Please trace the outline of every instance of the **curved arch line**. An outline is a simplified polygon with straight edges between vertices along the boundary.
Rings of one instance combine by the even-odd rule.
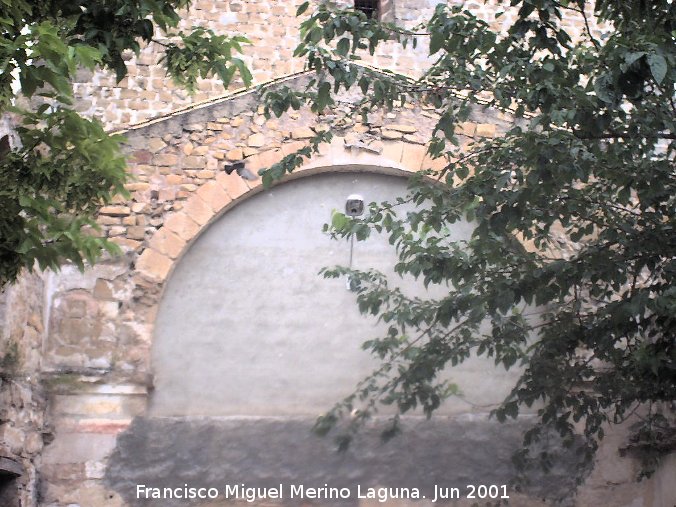
[[[216,220],[235,206],[263,190],[260,179],[248,183],[235,173],[228,175],[220,172],[215,180],[204,183],[184,204],[182,209],[168,216],[162,228],[149,240],[149,245],[141,254],[136,264],[136,271],[147,279],[164,286],[177,264],[196,239]],[[284,179],[280,184],[285,184],[297,179],[328,172],[367,172],[378,174],[406,176],[419,171],[424,158],[424,152],[420,152],[419,160],[408,160],[406,165],[399,164],[392,160],[381,156],[353,157],[357,159],[346,163],[330,164],[331,156],[321,156],[311,161]]]

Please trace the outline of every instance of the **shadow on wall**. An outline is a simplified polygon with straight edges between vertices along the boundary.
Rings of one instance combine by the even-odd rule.
[[[430,420],[412,417],[404,419],[402,435],[384,445],[380,439],[381,426],[376,423],[359,435],[346,452],[338,453],[330,438],[318,438],[311,434],[312,421],[287,418],[146,418],[140,417],[120,436],[106,473],[106,484],[119,493],[131,506],[176,507],[190,503],[183,500],[137,498],[137,487],[141,485],[153,488],[216,488],[220,502],[232,498],[233,487],[278,488],[281,483],[282,503],[289,505],[307,504],[309,500],[292,496],[292,486],[348,488],[348,498],[322,498],[316,504],[356,505],[369,488],[418,489],[421,498],[434,499],[436,485],[442,488],[457,487],[466,496],[468,485],[504,485],[508,495],[514,493],[509,484],[515,472],[511,462],[512,453],[520,447],[522,431],[528,426],[525,422],[498,424],[482,417],[436,418]],[[574,490],[575,450],[566,450],[567,455],[549,475],[534,475],[528,494],[540,498],[566,497]],[[258,503],[267,503],[270,499],[258,499]]]
[[[13,460],[5,457],[0,457],[0,505],[4,507],[20,507],[19,482],[20,478],[23,474],[23,470],[20,464]]]

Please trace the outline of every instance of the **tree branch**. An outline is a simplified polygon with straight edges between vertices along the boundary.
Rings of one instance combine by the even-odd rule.
[[[663,133],[646,136],[637,136],[632,134],[610,131],[608,133],[595,135],[589,134],[582,134],[573,128],[572,132],[578,139],[585,140],[619,139],[626,139],[630,140],[643,138],[648,139],[669,139],[676,140],[676,134],[672,133]]]

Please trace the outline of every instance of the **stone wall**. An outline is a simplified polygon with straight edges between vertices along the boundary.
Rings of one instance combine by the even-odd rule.
[[[201,231],[218,216],[247,197],[261,191],[260,179],[247,180],[225,171],[232,163],[239,162],[252,174],[305,145],[316,129],[329,127],[328,117],[318,124],[314,116],[300,111],[277,120],[266,120],[256,105],[256,96],[253,92],[217,101],[126,132],[133,182],[128,185],[132,197],[101,209],[99,220],[104,232],[125,250],[125,256],[100,263],[81,274],[68,265],[58,274],[48,275],[49,331],[45,344],[44,378],[52,401],[50,416],[58,436],[43,455],[41,496],[44,505],[111,505],[121,500],[101,482],[109,455],[115,450],[116,435],[127,428],[135,417],[143,413],[154,386],[151,353],[155,321],[163,285],[177,261]],[[419,107],[373,116],[369,125],[344,122],[332,145],[324,148],[323,155],[308,163],[300,174],[308,174],[339,163],[346,167],[380,167],[387,171],[408,172],[419,170],[426,161],[424,141],[429,135],[436,113]],[[477,110],[477,122],[463,126],[463,142],[469,142],[474,134],[491,135],[508,124],[506,120],[488,124],[488,114]],[[286,83],[299,87],[304,77]]]
[[[83,72],[74,90],[79,98],[77,106],[82,113],[98,118],[110,128],[117,129],[170,113],[185,105],[196,104],[221,96],[242,86],[241,80],[235,79],[228,90],[224,89],[220,80],[216,78],[201,79],[193,96],[166,78],[164,67],[158,64],[162,54],[162,47],[156,43],[149,43],[137,56],[127,53],[128,76],[118,83],[112,73],[100,72],[95,73]],[[243,59],[252,71],[255,85],[303,71],[303,62],[291,55],[299,42],[299,25],[302,20],[295,17],[296,8],[304,1],[272,2],[264,0],[231,0],[216,2],[209,0],[195,0],[189,9],[183,11],[180,29],[187,30],[192,26],[206,26],[218,33],[246,35],[253,43],[245,48]],[[420,76],[430,63],[427,54],[428,41],[423,35],[414,49],[410,43],[406,48],[394,42],[382,43],[374,56],[364,55],[364,62],[382,68],[413,76]],[[389,0],[382,4],[387,20],[412,28],[430,18],[437,4],[445,2],[438,0]],[[464,2],[466,7],[492,24],[497,29],[505,29],[514,18],[516,10],[499,6],[505,12],[497,21],[494,17],[500,3],[496,0],[478,1]],[[563,21],[573,37],[582,37],[584,24],[582,16],[574,11],[563,9]],[[354,4],[348,0],[335,0],[335,4],[345,8]],[[462,0],[448,0],[449,5],[463,4]],[[591,23],[596,36],[600,33],[592,18]],[[160,43],[167,40],[160,34],[156,34]]]
[[[45,321],[43,280],[39,274],[25,274],[12,286],[0,293],[0,481],[0,499],[7,502],[7,507],[32,506],[36,503],[36,488],[40,455],[45,444],[52,440],[51,430],[46,421],[46,409],[47,401],[40,379],[42,363],[42,344],[45,334]],[[12,503],[15,493],[21,503]],[[13,472],[21,474],[13,480]]]
[[[312,448],[305,439],[309,421],[285,420],[271,430],[268,421],[256,421],[249,433],[246,421],[159,419],[149,409],[156,395],[153,349],[158,313],[167,282],[196,240],[225,213],[253,195],[265,197],[257,171],[300,149],[318,130],[331,128],[336,137],[293,176],[301,177],[340,170],[402,175],[442,164],[426,156],[426,144],[438,115],[431,107],[416,104],[372,114],[365,124],[348,117],[346,108],[318,118],[306,111],[292,112],[279,119],[265,119],[254,90],[217,98],[225,92],[216,79],[200,81],[198,94],[191,97],[168,82],[157,62],[161,54],[153,43],[137,57],[129,55],[130,75],[118,84],[108,73],[84,74],[75,89],[81,98],[78,108],[116,129],[143,121],[125,131],[131,181],[127,186],[131,196],[101,208],[99,219],[104,234],[120,245],[124,255],[107,259],[82,273],[68,265],[58,273],[28,275],[0,296],[0,355],[2,362],[0,420],[0,457],[10,457],[24,469],[19,484],[21,507],[120,507],[132,504],[129,488],[133,481],[154,476],[184,478],[211,473],[213,478],[254,465],[250,459],[237,460],[244,453],[265,453],[273,429],[285,435],[317,463],[316,478],[331,474],[333,457],[316,457],[327,443]],[[298,21],[294,15],[299,2],[230,1],[216,2],[197,0],[186,14],[183,25],[204,24],[218,31],[246,33],[255,44],[246,53],[257,83],[280,77],[287,86],[303,87],[305,76],[283,77],[303,69],[290,55],[297,43]],[[491,455],[471,452],[488,439],[500,440],[499,454],[503,459],[516,442],[514,425],[500,432],[468,409],[451,414],[422,430],[423,421],[408,420],[414,435],[401,446],[404,454],[422,464],[428,452],[440,451],[447,437],[463,459],[473,460],[474,470],[490,469]],[[667,470],[639,486],[632,482],[637,464],[616,454],[623,429],[602,450],[599,464],[576,499],[569,498],[569,505],[636,505],[672,507]],[[508,116],[476,107],[471,120],[457,128],[461,145],[479,138],[500,135],[512,124]],[[416,76],[426,65],[424,45],[404,51],[388,43],[369,63]],[[410,27],[431,14],[436,0],[390,1],[386,15]],[[355,467],[385,469],[395,460],[400,478],[411,472],[411,465],[390,450],[378,458],[381,449],[365,446],[364,454],[353,456]],[[211,458],[200,455],[191,466],[177,471],[176,454],[189,461],[204,441],[215,443]],[[468,6],[492,20],[493,2],[468,2]],[[260,474],[277,474],[274,462],[284,457],[274,453],[267,456],[269,468],[259,467]],[[535,496],[515,499],[515,505],[544,505]],[[417,472],[437,477],[439,460]],[[252,177],[243,179],[232,164],[242,164]],[[581,20],[566,10],[567,21],[579,29]],[[385,485],[387,473],[379,471],[371,479]],[[491,477],[501,481],[506,468],[498,466]],[[222,439],[227,432],[237,436],[233,444]]]
[[[82,273],[66,265],[61,273],[47,275],[45,292],[49,310],[43,378],[51,402],[49,415],[56,437],[42,455],[39,505],[54,507],[77,505],[84,507],[135,505],[131,493],[135,481],[148,479],[191,481],[205,473],[215,481],[233,467],[252,471],[257,461],[236,458],[269,452],[251,445],[273,433],[311,457],[319,452],[308,438],[309,420],[283,419],[271,430],[266,415],[254,424],[249,414],[240,419],[169,414],[159,417],[149,408],[164,383],[154,384],[153,344],[158,335],[156,325],[165,287],[177,265],[187,259],[186,252],[219,217],[252,195],[266,196],[256,172],[303,146],[317,129],[332,128],[336,137],[300,169],[295,178],[333,171],[367,171],[385,174],[406,174],[441,163],[427,158],[425,142],[437,117],[434,110],[424,105],[412,105],[373,115],[366,124],[342,118],[340,109],[332,116],[318,118],[304,111],[293,112],[280,119],[265,119],[258,107],[254,91],[207,103],[125,132],[133,182],[129,183],[130,199],[102,208],[99,219],[104,232],[126,251],[122,257],[108,259]],[[641,505],[656,507],[654,481],[635,485],[636,462],[618,457],[615,440],[604,450],[603,459],[576,500],[569,497],[569,505],[597,505],[600,497],[616,505]],[[511,125],[509,118],[489,110],[475,108],[472,121],[458,127],[459,141],[464,145],[481,136],[497,136]],[[461,409],[437,424],[459,425],[468,436],[471,428],[484,423],[484,415]],[[466,450],[479,446],[483,437],[505,443],[500,456],[507,456],[510,439],[490,423],[486,432],[480,431]],[[441,450],[444,444],[432,437],[436,430],[431,426],[409,445]],[[355,455],[355,466],[367,470],[378,454],[366,444],[365,455]],[[394,454],[388,470],[406,474],[401,453]],[[506,470],[478,456],[475,469]],[[331,470],[311,461],[308,465],[321,480]],[[230,168],[240,162],[253,178],[244,179]],[[535,496],[519,498],[517,505],[543,505]],[[260,465],[257,473],[269,478],[277,469]],[[303,86],[304,76],[285,81],[289,86]],[[182,367],[175,367],[178,379],[187,378]],[[220,434],[231,434],[231,439],[222,440]],[[417,421],[408,421],[412,428],[418,428]],[[178,465],[170,456],[181,456]],[[372,484],[384,479],[375,475]]]

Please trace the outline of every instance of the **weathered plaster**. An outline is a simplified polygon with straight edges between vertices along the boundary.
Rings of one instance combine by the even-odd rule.
[[[514,472],[510,457],[520,444],[520,434],[527,426],[525,422],[501,425],[477,416],[439,417],[429,421],[424,418],[407,418],[404,423],[404,433],[395,440],[383,445],[378,434],[383,425],[375,423],[361,433],[346,452],[338,453],[331,438],[320,439],[311,433],[312,420],[307,418],[182,418],[146,417],[136,419],[127,431],[120,435],[105,476],[105,482],[132,506],[167,507],[190,504],[190,502],[136,499],[136,485],[141,484],[151,487],[181,487],[185,484],[196,487],[215,487],[223,491],[226,484],[245,484],[252,487],[272,487],[282,483],[288,492],[291,484],[303,484],[309,487],[329,486],[350,488],[354,493],[343,505],[365,503],[357,498],[357,487],[417,487],[430,498],[435,485],[464,488],[469,484],[508,484]],[[573,489],[571,461],[558,468],[546,479],[536,477],[530,493],[536,498],[565,495]],[[283,504],[306,506],[309,502],[286,497]],[[322,500],[310,504],[329,505],[342,502]]]

